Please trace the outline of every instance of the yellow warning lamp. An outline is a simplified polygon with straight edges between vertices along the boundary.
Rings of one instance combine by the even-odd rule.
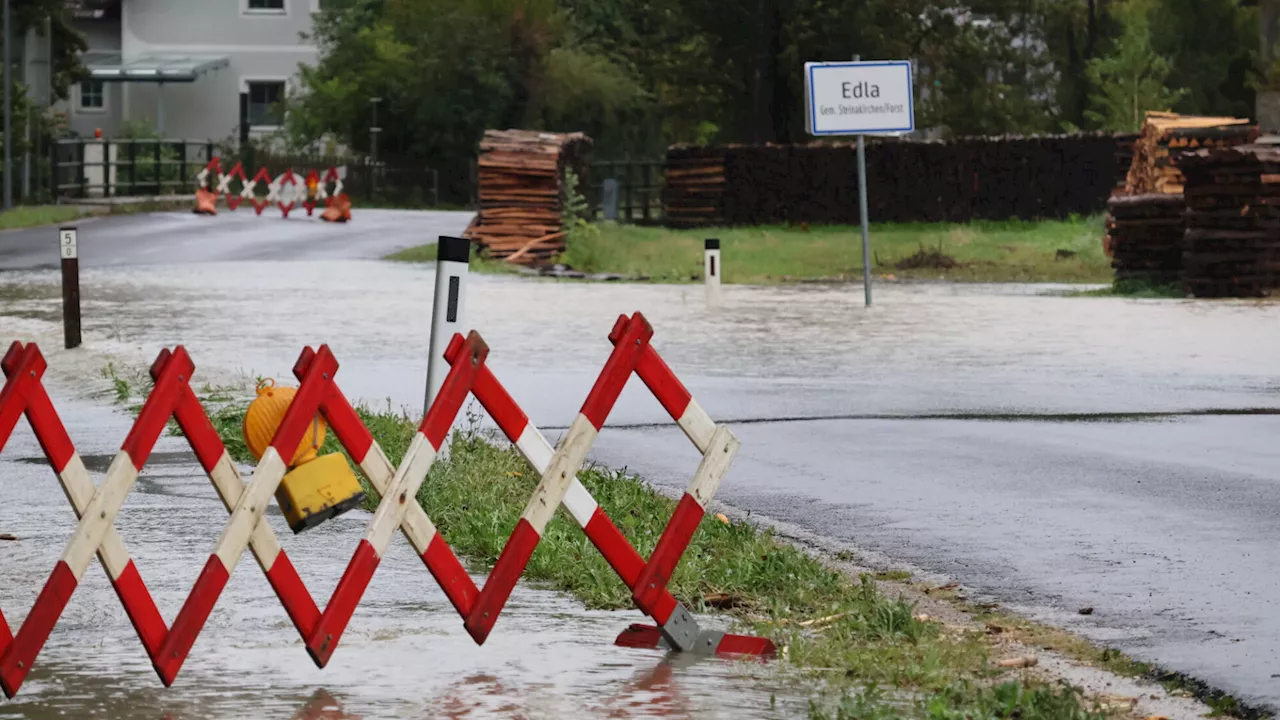
[[[283,478],[276,492],[276,499],[292,531],[296,534],[361,505],[364,498],[363,490],[343,455],[336,453],[317,456],[325,437],[326,425],[324,419],[317,415],[288,463],[291,469]],[[269,445],[297,391],[295,387],[279,387],[269,378],[258,384],[256,397],[249,406],[244,417],[243,432],[247,448],[259,461]]]

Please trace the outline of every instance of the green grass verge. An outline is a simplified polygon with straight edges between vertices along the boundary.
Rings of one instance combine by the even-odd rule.
[[[470,271],[475,273],[496,275],[511,274],[519,274],[517,267],[506,262],[492,260],[482,257],[473,245],[470,261]],[[389,261],[415,263],[436,263],[437,255],[436,244],[411,247],[386,256],[384,259]]]
[[[772,284],[805,281],[861,280],[862,272],[860,228],[853,226],[775,226],[686,230],[601,223],[591,231],[572,233],[560,261],[580,271],[616,273],[628,277],[647,277],[651,282],[678,283],[702,281],[704,240],[710,236],[721,239],[725,283]],[[1108,282],[1113,278],[1109,260],[1102,251],[1103,222],[1100,216],[1059,221],[1021,222],[976,222],[969,224],[872,224],[873,273],[898,279],[942,279],[967,282],[1046,282],[1087,283]],[[433,245],[392,254],[387,259],[427,263],[435,259]],[[510,271],[503,262],[472,262],[479,272]]]
[[[75,220],[86,215],[81,209],[65,206],[47,205],[45,206],[19,206],[7,211],[0,212],[0,230],[16,229],[63,223]]]
[[[862,269],[860,229],[852,226],[782,226],[681,230],[601,223],[598,234],[580,233],[571,238],[565,261],[579,270],[647,276],[660,282],[692,282],[702,280],[704,238],[712,237],[721,239],[725,283],[767,284],[792,281],[861,279]],[[976,222],[969,224],[873,224],[870,231],[874,273],[904,279],[941,279],[983,282],[1106,282],[1112,278],[1109,262],[1102,250],[1103,220],[1097,216],[1060,221],[1022,222]]]
[[[816,718],[870,717],[1076,719],[1102,718],[1073,688],[1047,685],[992,666],[982,634],[953,632],[936,623],[916,618],[912,604],[879,593],[870,575],[855,581],[751,524],[722,521],[712,516],[704,519],[669,584],[674,595],[696,612],[728,612],[741,631],[767,635],[785,648],[783,660],[820,681],[826,695],[812,702],[810,714]],[[454,550],[478,567],[494,563],[539,478],[514,449],[478,430],[474,415],[468,425],[455,434],[448,459],[436,462],[417,496]],[[562,508],[530,560],[525,578],[571,594],[593,609],[631,608],[630,593]],[[579,474],[588,490],[644,556],[651,552],[676,504],[634,476],[592,467]],[[393,464],[399,464],[417,428],[406,414],[361,407],[358,412]],[[214,410],[212,420],[233,458],[252,463],[240,433],[245,405],[230,402]],[[330,432],[322,452],[341,451]],[[377,496],[363,478],[371,507]]]

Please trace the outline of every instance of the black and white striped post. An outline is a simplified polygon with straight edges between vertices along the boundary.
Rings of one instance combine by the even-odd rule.
[[[720,239],[707,238],[704,244],[704,274],[706,285],[708,304],[717,305],[721,300],[721,281],[722,269]]]
[[[440,236],[437,245],[437,261],[432,322],[429,345],[429,359],[424,414],[430,407],[451,368],[443,356],[453,334],[467,331],[462,327],[465,305],[465,291],[469,268],[470,242],[463,238]]]

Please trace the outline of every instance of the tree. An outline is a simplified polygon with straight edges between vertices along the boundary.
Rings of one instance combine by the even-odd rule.
[[[922,79],[926,85],[921,97],[922,125],[947,127],[955,135],[981,135],[1051,131],[1054,108],[1053,77],[1043,39],[1043,14],[1028,11],[1039,6],[1039,0],[990,0],[980,8],[987,12],[980,15],[969,9],[938,14],[931,23],[935,28],[922,63]]]
[[[1119,131],[1137,131],[1147,110],[1169,110],[1189,92],[1184,89],[1171,89],[1165,84],[1173,69],[1172,61],[1154,51],[1150,20],[1154,7],[1149,0],[1128,0],[1114,9],[1123,29],[1109,54],[1090,61],[1087,66],[1087,75],[1094,89],[1090,96],[1090,107],[1085,116],[1104,130]]]
[[[1258,35],[1258,7],[1248,7],[1239,0],[1161,0],[1158,12],[1150,14],[1153,47],[1157,53],[1170,59],[1171,66],[1167,81],[1170,86],[1188,90],[1175,109],[1185,113],[1249,117],[1253,111],[1254,97],[1248,79]]]
[[[554,130],[587,130],[605,135],[627,123],[627,115],[644,103],[644,94],[627,65],[601,53],[575,33],[566,11],[553,0],[352,0],[321,13],[315,24],[315,39],[323,54],[318,66],[301,70],[302,93],[291,99],[286,124],[295,145],[310,145],[327,133],[336,136],[357,150],[367,150],[370,98],[381,97],[379,147],[382,154],[422,162],[441,171],[443,181],[456,190],[466,185],[467,168],[485,128],[520,127]]]
[[[70,88],[84,76],[84,68],[80,59],[87,46],[85,38],[72,26],[66,0],[10,0],[13,37],[21,37],[33,28],[42,35],[46,32],[46,19],[48,23],[48,31],[51,35],[53,53],[51,73],[51,88],[54,97],[61,100],[68,99]],[[93,6],[103,3],[84,0],[82,4]]]

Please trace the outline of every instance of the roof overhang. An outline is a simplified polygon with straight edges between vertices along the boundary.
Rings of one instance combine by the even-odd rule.
[[[169,54],[153,54],[125,61],[120,53],[108,52],[84,53],[82,59],[91,79],[108,82],[192,83],[202,75],[230,66],[228,56]]]

